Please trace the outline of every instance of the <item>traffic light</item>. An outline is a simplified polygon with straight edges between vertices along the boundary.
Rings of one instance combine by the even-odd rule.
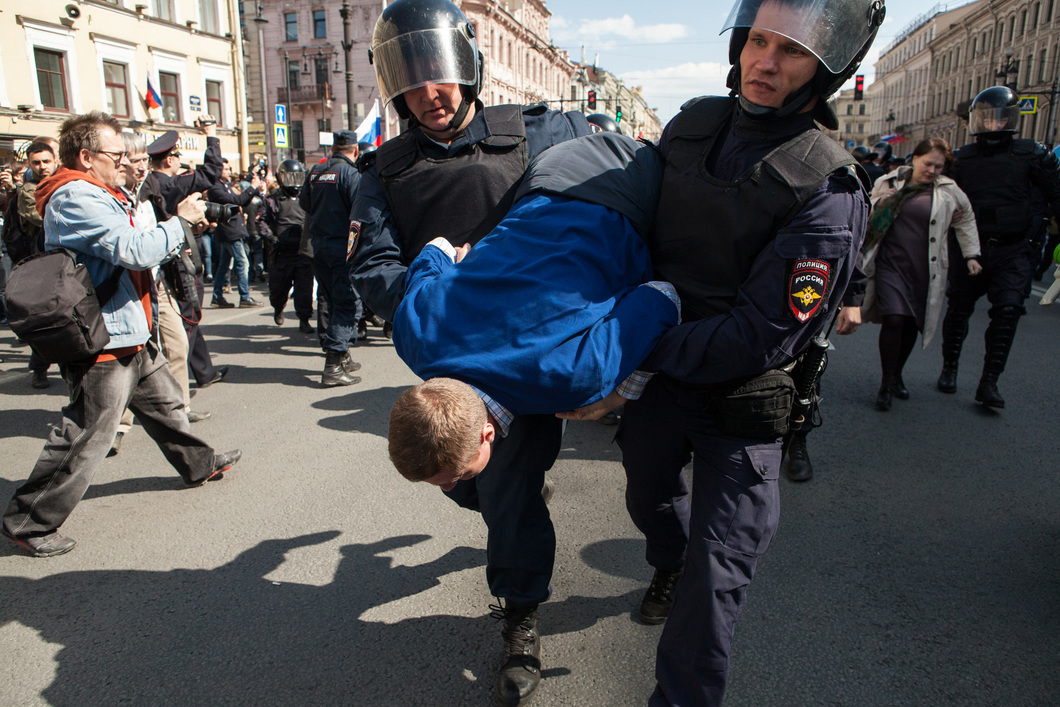
[[[855,77],[854,100],[863,100],[864,84],[864,75],[856,75]]]
[[[621,104],[617,104],[616,113],[616,123],[620,123],[622,119],[622,108]]]
[[[588,93],[588,108],[592,110],[596,110],[596,91],[591,89]]]

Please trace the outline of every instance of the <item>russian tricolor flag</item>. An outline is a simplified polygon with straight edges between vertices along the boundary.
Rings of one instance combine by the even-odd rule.
[[[382,129],[380,109],[378,99],[373,102],[373,107],[364,120],[356,130],[359,142],[368,142],[378,147],[382,144]]]
[[[154,109],[161,108],[162,106],[161,98],[152,84],[149,75],[147,81],[147,91],[145,101],[148,109]]]

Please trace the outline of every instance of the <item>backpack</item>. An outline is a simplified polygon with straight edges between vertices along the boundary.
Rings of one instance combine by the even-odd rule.
[[[9,325],[16,335],[31,346],[44,361],[50,363],[67,363],[91,357],[103,350],[110,340],[102,315],[102,308],[116,292],[124,267],[119,267],[98,289],[94,287],[86,267],[76,261],[73,252],[60,248],[32,255],[18,263],[11,272],[4,296]]]

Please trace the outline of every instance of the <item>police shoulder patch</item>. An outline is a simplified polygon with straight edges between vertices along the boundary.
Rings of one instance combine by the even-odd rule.
[[[355,251],[359,237],[362,225],[361,221],[351,221],[348,237],[347,252],[347,261]]]
[[[803,259],[795,262],[793,267],[788,290],[788,300],[790,309],[798,321],[806,322],[815,314],[823,301],[828,288],[831,266],[827,261],[818,259]]]

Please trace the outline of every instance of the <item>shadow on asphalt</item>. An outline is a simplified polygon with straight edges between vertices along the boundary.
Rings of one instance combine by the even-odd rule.
[[[40,695],[51,704],[119,703],[148,704],[267,704],[448,705],[489,703],[500,646],[499,627],[489,616],[469,617],[442,615],[412,617],[392,623],[362,619],[367,611],[438,586],[441,576],[481,566],[485,554],[479,549],[458,546],[436,560],[416,566],[396,565],[385,553],[430,539],[425,535],[405,535],[367,544],[344,545],[333,581],[325,587],[276,582],[264,578],[283,564],[285,552],[334,540],[339,531],[264,541],[217,569],[166,571],[97,570],[61,573],[36,580],[0,576],[5,595],[0,608],[0,625],[14,621],[38,631],[43,640],[59,646],[55,680]],[[625,612],[633,598],[629,596],[599,598],[573,597],[541,607],[550,635],[587,629],[603,617]],[[553,665],[546,677],[570,674],[571,668]]]
[[[370,434],[386,438],[390,411],[394,403],[407,386],[392,386],[359,390],[357,385],[344,389],[352,391],[345,395],[338,395],[313,402],[310,406],[319,410],[340,412],[344,414],[321,418],[317,423],[326,429]]]

